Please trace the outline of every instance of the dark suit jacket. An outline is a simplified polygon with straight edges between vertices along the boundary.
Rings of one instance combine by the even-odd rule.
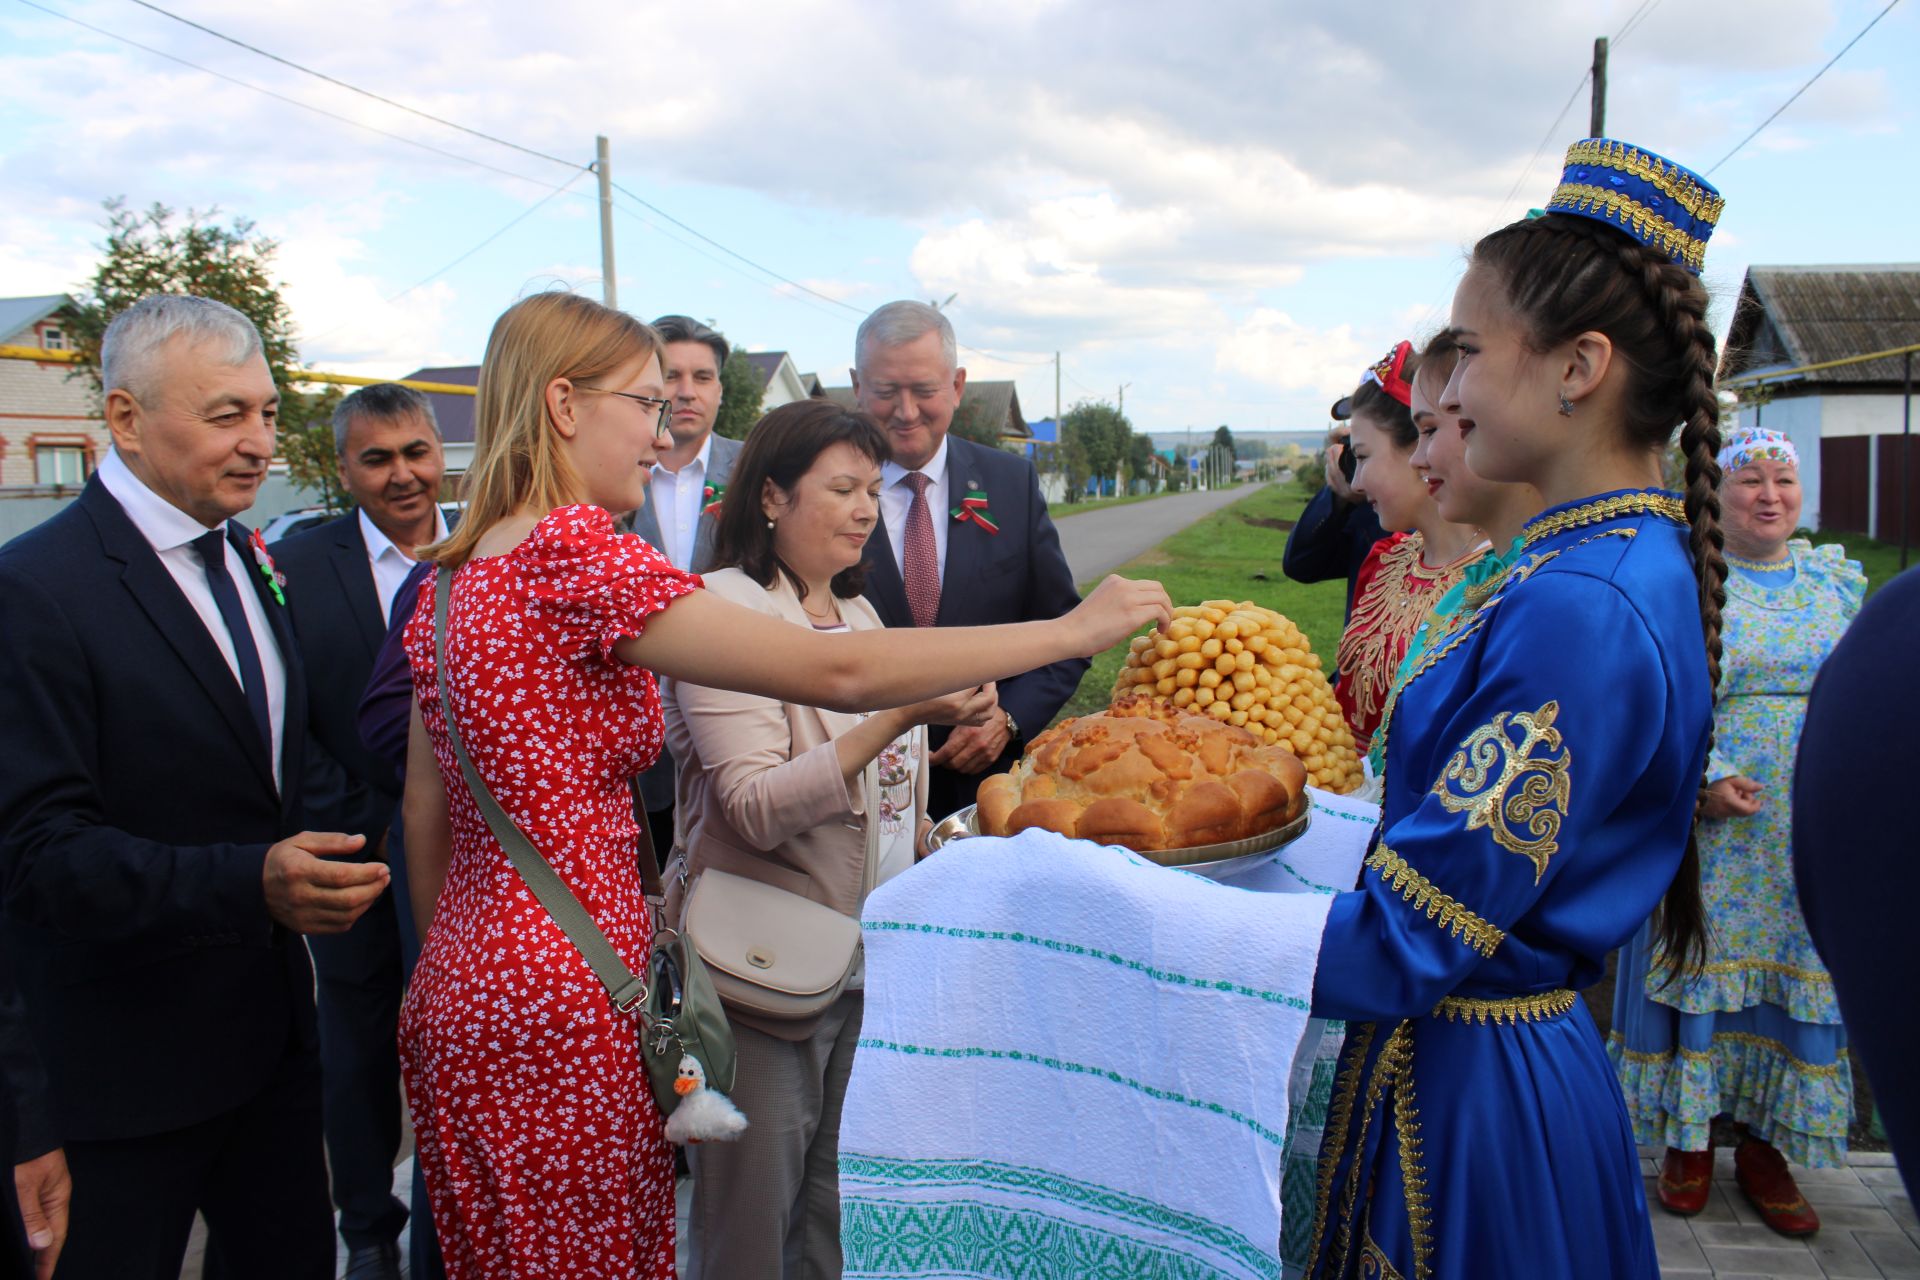
[[[400,795],[390,768],[362,744],[355,715],[386,631],[358,515],[352,513],[281,540],[270,551],[288,580],[285,592],[306,675],[309,697],[309,740],[304,781],[306,821],[313,829],[365,834],[370,856],[390,823]]]
[[[1913,1088],[1915,1064],[1920,1058],[1920,1002],[1913,980],[1920,958],[1912,906],[1920,892],[1911,792],[1914,762],[1920,759],[1920,669],[1915,666],[1915,636],[1920,633],[1920,569],[1912,569],[1886,583],[1865,606],[1821,668],[1809,699],[1792,785],[1792,854],[1798,897],[1810,937],[1830,971],[1851,1050],[1866,1073],[1910,1195],[1920,1195],[1920,1093]]]
[[[675,802],[676,783],[673,758],[663,748],[655,765],[640,776],[639,785],[644,807],[652,812],[673,808]],[[717,435],[712,435],[706,475],[706,484],[723,486],[728,482],[735,459],[743,447],[743,443]],[[696,522],[696,534],[689,570],[697,575],[713,568],[718,519],[702,515]],[[665,553],[655,509],[650,500],[633,514],[632,530],[651,545]]]
[[[231,1109],[257,1093],[291,1047],[315,1044],[311,971],[303,941],[275,925],[265,909],[261,872],[268,845],[300,829],[298,802],[308,703],[291,624],[257,573],[244,575],[261,599],[287,670],[282,796],[240,688],[201,620],[147,542],[96,477],[66,510],[0,549],[0,886],[4,886],[7,937],[63,1140],[121,1139],[170,1131]],[[238,525],[228,532],[251,563]]]
[[[956,505],[971,486],[987,494],[989,512],[1000,533],[991,533],[971,521],[956,523],[947,512],[932,513],[936,520],[948,520],[947,554],[937,626],[972,626],[1052,619],[1072,610],[1080,599],[1043,499],[1034,467],[1026,459],[947,435],[949,496]],[[1053,720],[1090,664],[1087,659],[1072,659],[1033,670],[999,682],[998,699],[1026,736],[1036,735]],[[868,541],[866,595],[889,628],[914,626],[895,554],[883,520]],[[934,772],[934,790],[970,804],[981,775],[961,775],[942,769]],[[987,773],[1004,769],[1019,757],[1017,741]],[[935,730],[933,742],[944,741],[944,731]]]
[[[1374,544],[1385,535],[1370,505],[1348,503],[1335,497],[1331,488],[1325,487],[1310,501],[1288,536],[1283,555],[1283,573],[1295,582],[1310,584],[1342,577],[1347,581],[1347,612],[1351,611],[1359,572]]]

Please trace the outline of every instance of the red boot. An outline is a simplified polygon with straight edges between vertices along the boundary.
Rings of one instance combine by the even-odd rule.
[[[1686,1152],[1668,1147],[1657,1183],[1657,1195],[1662,1206],[1672,1213],[1689,1216],[1700,1213],[1707,1204],[1713,1173],[1713,1153],[1711,1147],[1703,1152]]]
[[[1782,1155],[1767,1143],[1750,1137],[1740,1143],[1735,1152],[1735,1170],[1739,1187],[1770,1228],[1785,1236],[1802,1237],[1814,1234],[1821,1227],[1818,1216],[1799,1190]]]

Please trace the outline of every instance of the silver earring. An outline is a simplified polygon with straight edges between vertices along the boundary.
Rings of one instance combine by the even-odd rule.
[[[1563,393],[1559,396],[1558,413],[1564,417],[1572,417],[1574,409],[1573,402]]]

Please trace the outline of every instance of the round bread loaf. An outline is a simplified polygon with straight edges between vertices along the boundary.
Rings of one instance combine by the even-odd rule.
[[[1159,706],[1141,715],[1122,709],[1068,720],[1039,735],[1012,771],[987,778],[979,787],[977,821],[982,834],[1005,836],[1033,827],[1147,853],[1238,840],[1271,831],[1298,816],[1306,806],[1306,772],[1299,760],[1283,747],[1264,745],[1248,731],[1202,715],[1167,715]]]

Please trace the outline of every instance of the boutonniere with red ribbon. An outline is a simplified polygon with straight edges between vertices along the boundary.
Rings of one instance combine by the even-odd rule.
[[[708,483],[703,488],[702,493],[703,503],[702,514],[714,516],[717,520],[726,491],[726,484],[718,484]]]
[[[1000,531],[989,510],[987,495],[978,486],[978,482],[970,482],[967,493],[958,506],[952,508],[951,515],[956,522],[965,523],[970,520],[992,534],[997,535]]]
[[[285,575],[277,570],[261,531],[256,529],[251,532],[249,546],[255,563],[279,605],[285,607],[286,601],[283,589],[286,582]]]

